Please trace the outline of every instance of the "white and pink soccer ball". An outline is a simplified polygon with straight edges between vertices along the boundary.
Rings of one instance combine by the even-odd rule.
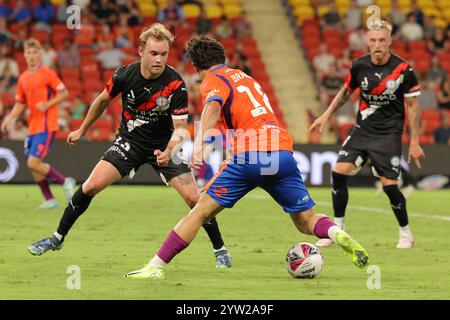
[[[323,267],[324,263],[323,255],[315,245],[308,243],[298,243],[290,248],[286,256],[286,267],[288,272],[295,278],[313,278],[319,275]]]

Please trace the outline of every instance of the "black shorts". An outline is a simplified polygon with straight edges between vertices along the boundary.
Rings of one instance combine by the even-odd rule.
[[[400,172],[400,162],[402,147],[401,140],[401,136],[368,136],[357,133],[354,129],[344,142],[340,151],[339,152],[337,162],[347,162],[352,163],[357,167],[363,166],[369,158],[372,163],[372,170],[375,170],[374,174],[383,177],[394,180],[398,179]]]
[[[102,159],[110,163],[118,170],[122,177],[127,176],[128,175],[131,179],[141,166],[146,163],[150,164],[156,172],[160,175],[162,180],[167,184],[170,180],[182,174],[191,172],[186,163],[182,161],[179,157],[170,160],[167,166],[163,167],[158,166],[154,154],[154,150],[160,149],[163,152],[166,146],[154,146],[154,148],[148,149],[144,149],[133,143],[125,140],[122,136],[118,136],[111,147],[106,151]]]

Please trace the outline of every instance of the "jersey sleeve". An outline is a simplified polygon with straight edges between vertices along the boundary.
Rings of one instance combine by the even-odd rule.
[[[106,90],[111,99],[115,98],[122,90],[123,89],[123,85],[125,82],[125,67],[122,67],[116,70],[116,71],[109,80],[106,85],[105,91]]]
[[[50,69],[49,68],[48,75],[49,85],[54,91],[58,93],[64,91],[66,88],[64,84],[60,79],[56,73],[56,72]]]
[[[354,64],[356,63],[353,63],[349,71],[345,84],[348,90],[352,92],[359,87],[359,86],[356,75],[357,75],[357,65]]]
[[[170,107],[172,115],[172,119],[178,120],[183,119],[188,119],[188,95],[186,86],[184,81],[180,81],[180,83],[177,83],[175,89],[172,94],[172,97],[170,103]]]
[[[23,87],[22,80],[19,78],[17,86],[17,89],[15,97],[15,102],[18,103],[25,104],[26,102],[26,98],[25,93],[23,89]]]
[[[420,94],[420,86],[417,79],[411,66],[410,67],[409,65],[404,74],[404,83],[403,81],[404,89],[404,97],[408,98],[411,97],[419,96]]]
[[[205,80],[200,87],[200,89],[203,99],[204,105],[212,101],[218,101],[222,107],[230,94],[230,90],[226,84],[223,81],[216,77],[210,77],[205,79]]]

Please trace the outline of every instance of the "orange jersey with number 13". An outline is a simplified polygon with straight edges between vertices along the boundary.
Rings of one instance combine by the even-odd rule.
[[[287,150],[293,152],[293,141],[288,131],[280,127],[267,96],[258,82],[240,70],[236,69],[232,69],[224,65],[220,65],[211,69],[206,75],[200,87],[203,98],[204,104],[214,100],[220,103],[222,107],[221,112],[221,121],[225,124],[228,129],[233,129],[234,133],[233,146],[234,154],[245,152],[262,151],[270,151]]]

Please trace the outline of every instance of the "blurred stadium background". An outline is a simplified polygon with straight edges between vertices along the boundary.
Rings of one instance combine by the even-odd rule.
[[[70,91],[70,98],[60,104],[59,123],[62,130],[56,135],[57,140],[65,140],[69,132],[79,127],[90,104],[102,89],[117,67],[137,60],[138,37],[143,27],[159,21],[169,26],[176,35],[176,40],[170,54],[169,63],[181,73],[189,88],[190,124],[199,119],[202,106],[197,88],[199,83],[193,69],[184,57],[184,45],[193,33],[208,33],[219,39],[227,49],[229,66],[242,69],[258,80],[267,94],[281,123],[289,129],[297,144],[310,144],[311,152],[325,144],[336,150],[354,123],[357,104],[357,94],[336,114],[323,134],[310,134],[307,127],[327,106],[345,80],[352,59],[365,54],[364,33],[367,6],[374,4],[380,6],[382,17],[394,25],[392,50],[409,61],[414,67],[422,87],[422,94],[419,100],[422,113],[420,142],[437,155],[447,154],[447,158],[436,156],[437,160],[447,161],[450,126],[450,7],[450,0],[216,0],[188,1],[150,0],[95,0],[52,1],[2,0],[0,4],[0,120],[13,108],[17,77],[26,67],[21,47],[24,40],[30,37],[40,40],[44,47],[43,63],[56,70]],[[89,132],[86,139],[93,142],[112,141],[121,117],[121,99],[117,98]],[[25,117],[18,120],[1,139],[1,145],[14,146],[6,140],[24,140],[27,134]],[[71,4],[81,7],[81,29],[67,29],[67,9]],[[424,171],[421,175],[440,174],[450,175],[445,168],[430,160],[433,169]],[[408,125],[406,120],[403,142],[408,144]]]

